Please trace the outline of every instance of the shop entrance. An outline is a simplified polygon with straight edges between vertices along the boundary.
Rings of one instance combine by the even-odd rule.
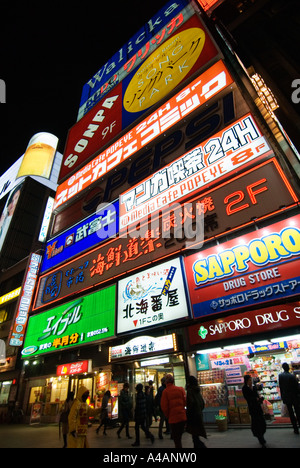
[[[186,388],[186,383],[185,370],[183,356],[180,354],[178,355],[161,356],[149,359],[135,361],[133,367],[133,380],[134,388],[138,383],[142,383],[144,387],[149,384],[150,379],[153,383],[154,391],[154,397],[161,384],[162,377],[169,373],[173,375],[175,380],[175,385]]]

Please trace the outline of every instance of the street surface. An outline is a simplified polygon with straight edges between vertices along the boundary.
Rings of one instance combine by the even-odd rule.
[[[38,425],[13,424],[9,425],[0,425],[0,448],[61,448],[64,442],[59,437],[59,427],[57,424],[47,425]],[[121,440],[117,436],[117,428],[111,429],[107,429],[107,436],[102,434],[102,430],[96,435],[97,423],[88,429],[88,439],[91,448],[111,450],[109,449],[121,449],[125,453],[135,453],[140,449],[146,449],[145,452],[169,449],[174,449],[174,445],[169,435],[164,435],[163,441],[158,438],[158,428],[155,423],[151,430],[155,438],[154,444],[141,433],[141,444],[139,448],[130,446],[134,441],[134,427],[132,422],[130,428],[130,434],[133,439],[127,439],[124,428],[121,434]],[[231,428],[224,432],[220,432],[214,427],[207,426],[207,440],[202,439],[208,448],[247,448],[245,449],[261,448],[256,438],[253,437],[250,427],[244,428]],[[295,435],[292,426],[288,426],[284,427],[280,426],[276,427],[268,425],[265,437],[267,444],[267,448],[300,448],[300,435]],[[182,439],[183,448],[193,451],[193,444],[191,435],[185,432]]]

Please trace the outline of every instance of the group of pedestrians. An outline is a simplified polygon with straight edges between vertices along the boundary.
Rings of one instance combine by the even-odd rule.
[[[136,447],[140,445],[140,429],[154,444],[154,435],[150,432],[153,416],[156,420],[159,415],[159,438],[163,439],[163,428],[166,424],[166,433],[170,434],[176,448],[182,448],[182,435],[186,427],[188,432],[192,434],[195,449],[205,447],[204,443],[200,440],[200,436],[206,437],[202,414],[204,403],[196,378],[190,376],[186,392],[183,387],[175,386],[172,374],[167,374],[161,381],[156,397],[154,399],[152,381],[145,389],[140,382],[136,387],[136,396],[134,412],[135,432],[135,440],[131,446]],[[108,422],[108,404],[111,394],[107,391],[102,400],[102,407],[95,409],[86,404],[89,396],[89,390],[83,386],[79,388],[75,400],[73,392],[69,394],[62,411],[60,420],[63,425],[64,448],[85,448],[89,446],[87,436],[89,416],[95,417],[100,415],[100,424],[96,430],[98,434],[100,427],[104,426],[103,434],[105,435]],[[132,439],[128,429],[133,407],[132,399],[129,393],[129,384],[125,383],[119,397],[119,408],[121,419],[121,425],[117,432],[118,439],[125,427],[127,439]]]
[[[166,424],[166,432],[170,433],[176,449],[182,448],[182,436],[185,430],[192,435],[194,448],[206,448],[205,444],[199,437],[207,438],[203,420],[204,403],[197,380],[193,375],[189,377],[186,390],[174,384],[174,378],[170,373],[161,379],[161,384],[154,399],[150,384],[145,393],[142,383],[136,385],[136,401],[134,410],[135,432],[135,440],[132,446],[136,447],[140,445],[140,428],[144,433],[154,444],[154,436],[150,431],[153,418],[159,417],[159,439],[163,438],[163,425]],[[68,396],[63,408],[60,421],[62,425],[64,442],[64,447],[73,448],[88,448],[87,434],[89,417],[101,414],[99,427],[95,429],[98,433],[103,424],[105,435],[108,422],[108,403],[111,395],[108,390],[103,397],[101,408],[93,409],[86,403],[89,393],[88,389],[82,386],[79,390],[75,400],[72,391]],[[251,427],[253,435],[257,437],[262,447],[266,447],[265,435],[266,431],[266,423],[262,408],[262,398],[250,375],[245,375],[244,379],[243,394],[247,402],[251,419]],[[299,384],[294,374],[290,373],[288,363],[283,363],[283,371],[279,376],[279,384],[283,403],[286,405],[295,434],[299,434],[300,421]],[[122,423],[117,433],[119,439],[124,428],[128,439],[132,439],[129,432],[129,423],[131,418],[133,406],[128,383],[125,383],[119,397],[119,409]]]
[[[174,384],[174,378],[170,373],[161,379],[161,385],[158,390],[156,397],[151,396],[151,388],[143,392],[143,386],[140,382],[136,387],[136,403],[134,412],[135,430],[135,442],[131,445],[136,447],[140,445],[140,428],[145,434],[146,438],[149,438],[154,444],[154,436],[150,431],[153,416],[157,420],[157,414],[153,408],[157,408],[160,419],[159,426],[159,438],[163,439],[163,425],[166,424],[166,433],[170,433],[176,448],[182,448],[182,435],[186,427],[188,432],[192,434],[193,442],[195,448],[204,448],[205,444],[201,441],[200,437],[207,437],[203,422],[202,412],[204,408],[204,401],[201,395],[199,386],[196,378],[192,376],[189,379],[186,392],[183,387],[179,387]],[[118,431],[119,438],[123,427],[123,424]],[[122,403],[121,404],[121,416],[123,417]],[[127,437],[131,438],[128,431]],[[122,402],[122,392],[120,401]]]

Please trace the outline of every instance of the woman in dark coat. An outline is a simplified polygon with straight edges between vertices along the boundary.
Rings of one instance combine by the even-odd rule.
[[[263,448],[267,447],[265,446],[266,442],[264,438],[264,435],[266,431],[266,424],[261,404],[262,404],[263,398],[259,396],[256,387],[252,383],[252,377],[249,375],[244,375],[244,385],[242,389],[243,395],[248,405],[249,411],[251,418],[251,429],[254,436],[258,438],[259,441]]]
[[[136,389],[136,403],[134,415],[135,425],[135,431],[136,439],[132,446],[140,446],[140,437],[139,428],[141,427],[147,438],[150,438],[152,443],[154,442],[154,437],[149,431],[146,425],[146,418],[147,414],[146,403],[146,397],[143,391],[143,384],[137,384]]]
[[[194,448],[206,448],[205,444],[200,440],[200,436],[207,438],[206,431],[204,427],[203,418],[203,414],[202,414],[205,404],[199,388],[197,380],[194,376],[190,376],[187,387],[187,430],[192,436]]]

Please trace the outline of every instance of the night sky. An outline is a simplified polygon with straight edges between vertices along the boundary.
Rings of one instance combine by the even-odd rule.
[[[64,2],[50,1],[32,1],[2,2],[0,9],[1,22],[0,41],[0,78],[6,82],[6,104],[0,103],[0,176],[25,152],[29,139],[36,133],[43,131],[55,134],[59,139],[58,151],[63,152],[68,130],[76,123],[81,94],[83,85],[167,2],[166,0],[90,1],[71,2],[64,0]]]

